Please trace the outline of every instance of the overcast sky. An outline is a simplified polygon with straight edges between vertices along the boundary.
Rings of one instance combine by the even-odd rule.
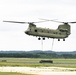
[[[29,22],[36,21],[34,22],[41,21],[37,18],[52,19],[57,19],[59,21],[66,21],[64,22],[69,21],[69,22],[72,21],[76,21],[76,0],[0,0],[0,50],[26,50],[24,51],[31,50],[40,50],[42,49],[41,45],[41,41],[36,40],[38,39],[38,38],[31,36],[26,35],[24,32],[27,28],[28,26],[28,24],[20,24],[7,23],[3,22],[3,20],[7,20],[20,21]],[[53,51],[72,51],[76,50],[76,24],[70,24],[71,26],[71,34],[68,38],[67,37],[65,42],[61,40],[60,43],[57,39],[55,40],[54,41]],[[59,23],[49,22],[46,22],[42,23],[36,23],[37,27],[49,28],[56,29],[58,27]],[[43,50],[51,50],[52,43],[52,39],[47,39],[47,37],[45,41],[43,41]]]

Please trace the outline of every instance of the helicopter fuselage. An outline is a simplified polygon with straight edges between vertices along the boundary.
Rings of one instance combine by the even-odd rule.
[[[70,26],[69,23],[76,23],[76,22],[60,22],[60,21],[55,21],[55,22],[64,23],[58,26],[58,28],[57,29],[41,28],[41,27],[36,27],[36,25],[34,23],[40,23],[40,22],[18,22],[18,21],[3,21],[3,22],[10,22],[10,23],[21,23],[21,24],[25,24],[25,23],[29,24],[29,26],[28,29],[25,32],[28,35],[36,36],[37,37],[38,36],[39,38],[38,39],[40,40],[40,37],[42,37],[44,41],[45,40],[45,38],[53,38],[54,39],[55,38],[55,39],[58,39],[58,41],[60,41],[60,39],[63,39],[64,42],[66,37],[67,38],[71,34],[71,29],[70,29],[71,28]],[[46,21],[53,21],[53,20],[46,20]],[[45,22],[45,21],[41,21],[41,22]],[[45,20],[45,19],[44,19]]]
[[[53,38],[58,39],[59,42],[61,38],[62,39],[65,41],[65,37],[66,39],[70,34],[70,25],[59,25],[57,29],[53,29],[45,28],[35,27],[37,26],[33,24],[29,24],[29,27],[28,28],[25,32],[26,34],[34,36],[42,37],[46,38],[45,37],[49,38]]]

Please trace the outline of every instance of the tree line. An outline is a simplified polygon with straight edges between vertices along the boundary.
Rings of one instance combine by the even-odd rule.
[[[10,57],[15,58],[62,58],[69,59],[67,58],[75,59],[76,58],[76,54],[59,54],[52,52],[28,52],[22,51],[24,52],[2,52],[0,53],[0,57],[7,57],[12,58]]]

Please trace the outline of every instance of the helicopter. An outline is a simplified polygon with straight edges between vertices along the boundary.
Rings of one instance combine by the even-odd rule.
[[[4,22],[17,23],[25,24],[25,23],[29,24],[28,28],[25,32],[25,34],[34,36],[38,37],[38,40],[41,40],[41,36],[44,41],[46,39],[44,38],[49,38],[58,39],[59,42],[61,38],[62,39],[63,39],[64,42],[66,37],[67,38],[71,33],[71,28],[69,24],[70,23],[76,23],[76,22],[62,22],[53,20],[41,19],[45,21],[35,22],[25,22],[11,21],[2,21]],[[45,28],[38,27],[34,24],[37,23],[46,22],[47,21],[52,21],[60,23],[63,23],[59,25],[57,29],[53,29]]]

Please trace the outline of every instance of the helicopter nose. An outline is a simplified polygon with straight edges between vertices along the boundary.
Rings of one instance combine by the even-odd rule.
[[[28,34],[28,31],[25,31],[26,34]]]

